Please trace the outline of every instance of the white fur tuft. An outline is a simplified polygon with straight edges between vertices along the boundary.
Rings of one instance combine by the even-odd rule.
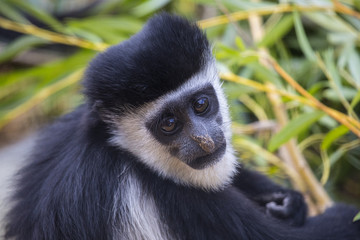
[[[114,235],[113,239],[124,240],[130,239],[149,240],[158,240],[173,239],[166,224],[160,220],[159,213],[152,195],[146,192],[136,176],[125,168],[120,186],[114,196],[114,203],[115,201],[114,209],[112,209],[114,221],[113,229],[114,231]]]

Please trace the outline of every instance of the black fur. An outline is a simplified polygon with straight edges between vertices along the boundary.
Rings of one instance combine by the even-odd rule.
[[[356,210],[348,206],[336,205],[322,215],[305,220],[306,207],[300,194],[276,185],[263,176],[246,170],[240,170],[235,178],[233,184],[217,191],[206,191],[191,187],[181,186],[168,179],[164,179],[144,165],[130,153],[109,144],[111,126],[104,122],[93,107],[94,102],[101,101],[102,106],[112,108],[126,104],[138,106],[176,88],[202,67],[204,49],[208,49],[208,43],[200,31],[180,18],[162,15],[152,19],[139,36],[135,36],[128,42],[112,48],[95,59],[90,66],[86,76],[85,85],[88,102],[62,118],[45,130],[38,142],[35,151],[30,157],[28,165],[20,171],[16,192],[13,198],[14,204],[6,219],[6,238],[30,240],[49,239],[113,239],[114,235],[114,228],[123,231],[124,226],[116,220],[116,214],[122,215],[128,213],[116,210],[123,196],[114,197],[129,173],[137,177],[142,193],[154,198],[162,222],[168,226],[167,232],[175,239],[191,239],[296,240],[360,240],[360,224],[351,222]],[[288,205],[284,204],[283,212],[268,212],[267,203],[288,198]],[[180,44],[180,39],[185,45],[180,46],[169,44],[175,41]],[[173,54],[180,55],[179,59],[175,59]],[[148,209],[142,209],[145,216]]]
[[[291,239],[322,240],[351,240],[360,239],[359,225],[350,221],[356,213],[355,209],[339,205],[332,208],[319,217],[309,219],[303,227],[291,227],[264,214],[255,202],[251,201],[246,194],[254,189],[241,190],[234,185],[218,192],[208,192],[193,188],[179,186],[171,181],[162,179],[143,165],[130,154],[110,146],[106,142],[109,136],[106,132],[106,125],[85,105],[64,117],[46,131],[38,143],[37,151],[31,157],[32,162],[22,170],[19,187],[15,198],[17,202],[8,217],[6,237],[26,240],[37,239],[112,239],[112,210],[114,205],[113,198],[116,188],[121,188],[121,174],[124,170],[134,172],[141,182],[145,194],[150,194],[154,196],[162,218],[169,226],[169,231],[179,239],[216,239],[287,240]],[[269,189],[277,191],[281,188],[269,182],[261,182],[260,188],[270,185]]]
[[[111,47],[103,53],[99,54],[91,63],[87,71],[84,83],[85,89],[85,93],[89,98],[90,101],[97,101],[107,108],[119,107],[124,105],[139,106],[146,102],[153,100],[166,93],[174,90],[202,68],[210,53],[209,45],[207,40],[203,33],[194,24],[190,24],[182,18],[163,14],[150,20],[140,32],[121,44]]]

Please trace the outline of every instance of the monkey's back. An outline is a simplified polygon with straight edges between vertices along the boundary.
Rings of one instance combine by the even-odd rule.
[[[42,132],[32,153],[27,160],[24,166],[16,176],[17,181],[15,193],[10,201],[13,205],[6,219],[6,238],[14,237],[18,239],[105,239],[111,235],[111,230],[108,221],[111,210],[105,211],[107,207],[111,208],[116,184],[112,181],[116,181],[117,170],[120,166],[121,161],[113,161],[115,154],[115,149],[105,144],[107,132],[98,119],[88,113],[87,106],[83,105],[73,112],[61,118],[47,128]]]

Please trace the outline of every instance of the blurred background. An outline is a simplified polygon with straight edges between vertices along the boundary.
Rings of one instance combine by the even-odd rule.
[[[70,111],[83,102],[81,91],[81,81],[83,70],[94,56],[111,45],[125,40],[140,30],[147,19],[158,12],[165,11],[183,16],[197,23],[206,33],[213,46],[213,52],[217,60],[219,73],[230,104],[233,123],[233,143],[241,162],[266,174],[278,182],[303,192],[310,206],[310,215],[321,212],[334,201],[342,201],[360,206],[360,6],[360,0],[211,0],[76,0],[0,0],[0,187],[0,197],[4,197],[10,182],[9,178],[25,158],[36,137],[36,132],[45,125],[54,121],[57,117]]]

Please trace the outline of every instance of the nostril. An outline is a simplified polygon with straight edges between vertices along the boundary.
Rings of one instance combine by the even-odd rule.
[[[208,153],[212,153],[213,152],[215,148],[215,144],[213,140],[209,135],[201,136],[191,135],[191,138],[198,143],[201,148],[206,152]]]

